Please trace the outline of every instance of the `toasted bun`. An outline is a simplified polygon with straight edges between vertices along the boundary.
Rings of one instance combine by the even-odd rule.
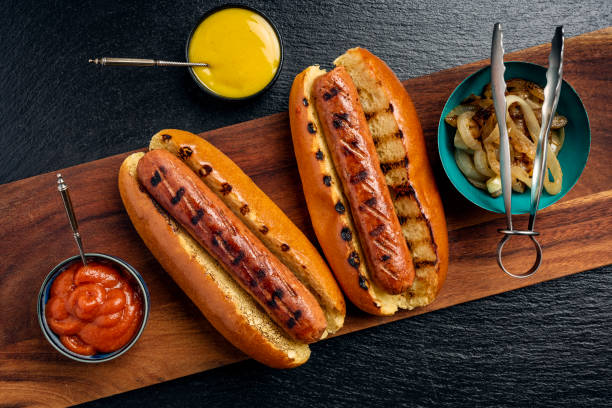
[[[365,49],[353,48],[334,61],[336,65],[345,67],[351,76],[358,90],[360,101],[368,119],[369,127],[377,147],[377,151],[386,180],[394,201],[394,205],[415,264],[416,278],[412,287],[406,294],[406,308],[411,308],[427,305],[433,301],[445,280],[448,267],[448,232],[442,203],[428,158],[421,126],[411,98],[402,84],[386,63]]]
[[[211,144],[202,138],[189,132],[173,129],[165,129],[154,135],[150,143],[150,149],[165,149],[181,158],[224,202],[257,237],[263,242],[266,247],[284,263],[313,294],[325,312],[328,332],[334,333],[342,327],[346,311],[344,298],[331,272],[318,252],[305,236],[274,202],[262,191],[254,183],[234,162]]]
[[[288,368],[300,365],[308,360],[310,353],[309,347],[305,344],[294,341],[278,327],[249,294],[241,288],[225,270],[175,221],[152,199],[138,183],[136,173],[136,167],[144,153],[135,153],[126,158],[120,167],[118,184],[121,197],[127,212],[134,226],[146,245],[158,261],[216,329],[231,343],[246,354],[258,361],[269,366],[279,368]]]
[[[357,88],[361,105],[364,109],[391,196],[414,262],[416,277],[412,287],[404,294],[390,295],[377,286],[363,261],[356,269],[346,261],[353,251],[363,260],[363,254],[349,209],[327,147],[313,102],[311,91],[314,80],[326,72],[315,66],[309,67],[295,78],[290,94],[289,111],[294,148],[308,208],[318,240],[338,281],[348,298],[359,308],[369,313],[380,315],[394,314],[398,309],[408,309],[429,304],[434,300],[446,276],[448,265],[448,240],[446,224],[442,205],[428,160],[422,130],[412,101],[401,83],[384,62],[365,50],[357,48],[350,50],[336,60],[335,64],[346,68]],[[350,228],[352,239],[348,241],[341,240],[339,232],[343,228]],[[321,181],[324,176],[331,177],[331,187],[326,187]],[[343,212],[336,211],[338,203]]]

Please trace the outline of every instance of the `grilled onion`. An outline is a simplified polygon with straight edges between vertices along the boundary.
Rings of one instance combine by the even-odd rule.
[[[466,177],[479,181],[483,181],[487,179],[487,177],[478,172],[475,167],[471,156],[462,150],[458,149],[455,152],[455,159],[458,166],[461,171]]]
[[[469,182],[478,188],[489,191],[491,195],[495,197],[501,194],[499,151],[500,136],[492,99],[491,84],[487,84],[483,92],[483,96],[471,95],[449,112],[444,121],[457,129],[454,135],[455,157],[458,166]],[[541,109],[544,97],[543,88],[536,84],[522,79],[512,79],[507,82],[506,101],[507,105],[506,116],[510,146],[512,185],[513,190],[521,192],[532,185],[532,174],[536,151],[536,145],[541,125]],[[564,127],[568,124],[567,118],[561,115],[555,114],[552,121],[548,147],[546,169],[543,185],[548,194],[554,195],[560,192],[562,184],[562,171],[557,156],[563,146],[565,137]]]

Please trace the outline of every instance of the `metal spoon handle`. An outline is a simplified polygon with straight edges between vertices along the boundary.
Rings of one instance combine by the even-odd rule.
[[[101,58],[89,59],[89,62],[95,64],[105,66],[137,66],[141,67],[158,66],[165,66],[188,67],[192,66],[199,67],[208,67],[208,63],[183,62],[171,61],[148,59],[126,58],[121,58],[103,57]]]
[[[58,173],[57,176],[57,188],[59,192],[62,199],[71,228],[72,229],[74,238],[76,242],[83,265],[88,265],[85,257],[81,238],[80,234],[78,230],[78,225],[76,217],[73,208],[70,196],[68,191],[68,187],[65,183],[62,175]]]

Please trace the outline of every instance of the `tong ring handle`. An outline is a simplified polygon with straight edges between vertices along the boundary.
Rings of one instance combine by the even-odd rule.
[[[500,268],[508,275],[515,278],[526,278],[532,275],[540,268],[542,261],[542,249],[540,244],[535,237],[540,233],[529,230],[520,231],[522,230],[513,230],[501,229],[497,231],[504,234],[498,245],[497,252],[497,261]],[[503,264],[502,259],[502,254],[503,248],[506,243],[513,235],[521,235],[528,236],[534,244],[536,251],[536,259],[532,267],[528,271],[521,274],[514,274],[507,270]]]

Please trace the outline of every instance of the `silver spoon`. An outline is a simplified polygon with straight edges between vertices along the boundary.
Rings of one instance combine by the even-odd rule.
[[[75,240],[79,250],[80,255],[83,265],[87,265],[87,262],[84,253],[81,237],[78,231],[78,225],[68,190],[68,187],[65,183],[62,175],[58,173],[57,176],[57,188],[59,192],[63,202],[70,224],[73,234]]]
[[[101,57],[103,58],[88,59],[89,63],[105,66],[137,66],[141,67],[158,66],[183,67],[209,67],[209,64],[205,63],[189,62],[166,61],[162,60],[129,58],[121,58]]]

